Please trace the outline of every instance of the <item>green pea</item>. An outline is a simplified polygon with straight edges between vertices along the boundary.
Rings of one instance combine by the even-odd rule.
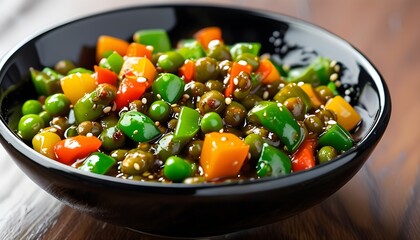
[[[71,102],[70,101],[64,94],[60,93],[56,93],[46,98],[45,103],[45,110],[52,115],[59,115],[64,116],[68,114],[70,110],[70,106]]]
[[[201,154],[203,144],[203,140],[193,140],[195,141],[191,141],[187,146],[187,158],[192,161],[198,161],[199,158]]]
[[[32,114],[39,114],[42,110],[42,105],[38,100],[34,100],[33,99],[25,101],[23,105],[22,106],[22,113],[23,115]]]
[[[99,137],[102,142],[101,148],[107,151],[111,151],[119,148],[123,146],[125,142],[126,136],[115,126],[109,128],[105,129],[101,132],[100,137]]]
[[[42,118],[39,115],[35,114],[28,114],[23,116],[20,120],[18,124],[18,133],[21,137],[22,139],[30,141],[44,126],[44,122]]]
[[[62,61],[58,61],[54,67],[54,70],[59,73],[63,75],[67,75],[67,73],[71,70],[75,68],[75,66],[72,61],[68,60],[60,60]]]
[[[154,162],[154,158],[152,153],[144,151],[138,149],[135,149],[128,151],[121,165],[121,171],[126,174],[131,175],[138,175],[149,170],[152,166]]]
[[[208,57],[198,59],[195,63],[195,81],[201,82],[205,82],[208,80],[212,79],[216,79],[219,74],[219,70],[217,61],[215,59]]]
[[[197,106],[202,114],[209,112],[213,112],[222,113],[226,105],[225,102],[225,98],[223,94],[217,91],[213,90],[212,90],[205,93],[201,96],[200,100],[197,104]]]
[[[306,118],[305,117],[304,123],[308,131],[318,134],[321,134],[324,130],[324,124],[318,117],[314,115],[311,115]]]
[[[223,121],[219,114],[215,112],[209,112],[203,115],[201,122],[201,129],[203,133],[215,132],[218,131],[223,128]]]
[[[253,133],[245,137],[244,142],[250,146],[249,151],[251,155],[251,159],[256,160],[260,157],[262,150],[264,142],[263,138],[260,135]]]
[[[73,137],[79,135],[78,131],[77,130],[77,126],[71,126],[67,128],[64,133],[64,137],[66,138]]]
[[[227,105],[224,112],[224,122],[228,125],[235,127],[239,126],[243,124],[246,117],[247,112],[244,106],[241,104],[235,101],[234,101]]]
[[[165,165],[163,171],[165,177],[175,182],[181,182],[185,179],[192,176],[192,168],[190,163],[186,160],[182,158],[175,156],[171,156],[166,160]]]
[[[158,59],[158,64],[164,71],[174,73],[182,66],[185,60],[183,56],[179,53],[175,51],[171,51],[161,54]]]
[[[336,149],[331,146],[324,146],[319,150],[317,155],[318,157],[319,163],[321,163],[321,164],[329,161],[334,158],[338,156]]]
[[[155,121],[158,121],[163,122],[167,120],[169,116],[170,112],[170,108],[169,104],[162,100],[156,100],[158,101],[154,101],[150,106],[148,110],[148,114],[151,119]]]
[[[53,117],[46,111],[43,111],[38,114],[44,121],[45,125],[51,121]]]

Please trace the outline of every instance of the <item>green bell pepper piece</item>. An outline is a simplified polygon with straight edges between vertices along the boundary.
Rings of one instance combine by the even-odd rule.
[[[189,39],[182,42],[181,41],[181,46],[177,49],[178,53],[179,53],[186,59],[196,59],[201,58],[206,56],[206,54],[199,42],[193,39]]]
[[[338,151],[346,151],[350,149],[354,144],[354,142],[350,133],[340,125],[338,123],[334,124],[328,125],[326,131],[320,135],[318,142],[318,146],[320,147],[327,146],[331,146],[337,150]]]
[[[117,91],[116,87],[109,84],[100,84],[95,90],[90,93],[85,95],[77,101],[73,108],[75,117],[77,123],[80,123],[84,121],[93,121],[100,117],[100,116],[104,115],[104,108],[110,105],[116,97]]]
[[[145,30],[140,30],[135,32],[133,38],[135,42],[140,43],[145,45],[149,45],[153,46],[153,53],[164,52],[168,52],[171,48],[171,43],[167,33],[164,29],[149,29]]]
[[[292,164],[290,157],[285,153],[281,150],[274,147],[264,142],[260,158],[259,158],[257,165],[257,173],[259,177],[274,176],[274,177],[288,174],[291,172]]]
[[[199,124],[200,118],[200,113],[194,109],[184,106],[181,109],[179,117],[176,128],[175,128],[173,140],[176,141],[184,142],[185,143],[192,139],[199,130],[200,128]]]
[[[230,49],[230,54],[231,52],[232,59],[235,59],[240,55],[244,53],[251,53],[256,56],[259,56],[259,52],[261,47],[261,44],[257,42],[245,42],[243,43],[237,43],[233,45]]]
[[[334,69],[330,67],[331,60],[327,58],[323,57],[317,57],[308,67],[304,68],[293,69],[289,71],[289,75],[288,76],[287,81],[296,83],[303,82],[311,84],[315,87],[321,85],[327,85],[330,81],[330,75],[333,73]]]
[[[79,168],[80,170],[87,171],[99,174],[106,174],[113,165],[115,165],[116,161],[116,160],[106,154],[99,152],[94,152],[87,157],[83,163]]]
[[[252,108],[248,113],[248,118],[256,118],[263,126],[277,135],[282,143],[284,144],[288,152],[293,152],[297,149],[304,139],[304,135],[303,131],[288,109],[282,104],[268,101],[262,101]]]
[[[118,128],[127,136],[131,139],[137,142],[148,142],[156,138],[162,134],[155,124],[154,121],[144,114],[140,112],[134,111],[129,111],[122,114],[122,115],[118,122]]]
[[[109,55],[106,59],[108,63],[111,70],[116,73],[119,74],[123,65],[124,61],[123,57],[116,52],[115,51]]]
[[[75,68],[69,71],[67,74],[68,75],[75,73],[87,73],[91,74],[95,73],[91,70],[84,68],[78,67],[80,68]]]
[[[177,102],[182,96],[184,91],[185,83],[181,78],[174,74],[170,73],[164,73],[159,75],[157,79],[154,81],[152,85],[152,89],[156,99],[160,99],[160,98],[172,104]]]
[[[63,76],[50,68],[45,68],[41,71],[39,71],[33,68],[30,68],[31,78],[34,85],[36,91],[39,96],[47,96],[51,95],[55,93],[61,93],[62,91],[60,83],[60,80]]]
[[[289,83],[281,89],[273,98],[276,101],[280,103],[284,103],[288,98],[294,97],[298,97],[302,100],[305,105],[305,113],[306,113],[310,110],[311,106],[311,101],[309,96],[295,83]]]

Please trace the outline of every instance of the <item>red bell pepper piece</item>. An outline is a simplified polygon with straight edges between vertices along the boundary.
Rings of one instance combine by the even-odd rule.
[[[132,44],[131,42],[127,49],[126,56],[129,57],[145,57],[149,59],[150,61],[152,58],[152,51],[154,51],[146,46],[146,45],[134,42]]]
[[[224,93],[225,97],[232,97],[235,89],[234,78],[236,77],[243,71],[249,74],[251,74],[252,70],[252,66],[248,64],[244,61],[239,61],[241,62],[234,62],[230,70],[229,75],[229,81]]]
[[[91,137],[80,135],[72,137],[57,142],[54,146],[55,159],[58,161],[67,165],[71,165],[78,160],[86,157],[93,152],[97,152],[102,144],[101,140],[93,136]]]
[[[193,80],[194,76],[195,68],[195,64],[194,62],[190,60],[186,60],[182,66],[180,67],[179,72],[179,76],[187,83],[188,83]]]
[[[128,72],[124,77],[119,86],[115,100],[117,110],[119,110],[126,106],[131,102],[135,100],[138,100],[143,95],[146,90],[148,86],[147,78],[135,76],[132,72]]]
[[[293,172],[295,172],[312,168],[315,166],[315,158],[314,154],[316,145],[316,140],[311,138],[304,140],[301,145],[295,153],[293,154],[292,159],[292,168]]]
[[[94,68],[94,69],[96,76],[96,81],[98,85],[103,83],[107,83],[115,86],[117,82],[118,76],[116,73],[108,69],[103,68],[95,65]]]

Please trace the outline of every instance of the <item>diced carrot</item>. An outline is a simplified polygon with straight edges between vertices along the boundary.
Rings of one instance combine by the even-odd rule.
[[[252,70],[252,66],[243,61],[239,61],[241,62],[234,62],[230,70],[229,75],[229,80],[228,84],[225,89],[224,95],[226,96],[224,97],[232,97],[235,89],[234,78],[236,77],[243,71],[249,74],[251,74]]]
[[[194,34],[194,38],[200,43],[202,47],[206,50],[208,49],[208,45],[211,41],[216,40],[223,42],[222,35],[222,30],[218,27],[207,27],[201,29]]]
[[[126,53],[129,43],[126,41],[122,39],[110,36],[104,35],[103,35],[98,38],[96,48],[96,59],[98,63],[102,57],[103,59],[105,53],[111,51],[115,51],[123,57]]]
[[[332,111],[336,114],[337,118],[337,122],[342,126],[348,131],[352,130],[356,125],[360,122],[361,118],[360,116],[352,106],[342,97],[338,95],[326,102],[325,108]]]
[[[130,43],[127,49],[126,56],[129,57],[147,57],[150,61],[152,58],[152,50],[147,47],[146,45],[134,42],[132,43]]]
[[[309,138],[311,139],[305,139],[300,146],[297,151],[293,154],[292,159],[292,168],[293,172],[295,172],[312,168],[315,166],[315,161],[314,150],[315,152],[316,143],[315,139]]]
[[[274,81],[282,79],[278,71],[271,61],[268,59],[262,59],[260,61],[258,69],[257,68],[256,73],[260,74],[261,79],[263,84],[269,84],[273,82]]]
[[[212,132],[205,135],[203,146],[200,158],[200,164],[204,170],[205,178],[210,181],[217,180],[225,177],[236,176],[239,172],[249,152],[249,146],[235,135],[231,133]]]
[[[195,63],[191,60],[186,60],[182,66],[180,67],[179,72],[179,76],[187,83],[194,79]]]
[[[309,97],[314,108],[319,108],[322,103],[317,96],[311,84],[307,83],[304,84],[299,87],[309,96]]]

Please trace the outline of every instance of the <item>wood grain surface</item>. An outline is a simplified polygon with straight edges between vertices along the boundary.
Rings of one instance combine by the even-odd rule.
[[[219,237],[221,239],[420,239],[420,133],[420,129],[417,125],[420,120],[420,0],[354,0],[350,1],[314,0],[264,0],[260,1],[246,0],[216,0],[210,2],[222,4],[236,5],[273,11],[303,19],[323,27],[345,39],[366,55],[374,63],[385,79],[392,95],[393,111],[389,126],[384,136],[372,155],[357,175],[335,194],[316,206],[300,214],[280,222],[259,228]],[[96,220],[67,207],[35,185],[16,166],[0,145],[0,239],[162,239],[158,237],[149,236]],[[176,1],[133,1],[125,0],[115,1],[105,0],[89,1],[75,0],[66,2],[49,0],[32,1],[18,0],[14,1],[0,0],[0,56],[26,37],[49,26],[95,12],[139,4]]]

